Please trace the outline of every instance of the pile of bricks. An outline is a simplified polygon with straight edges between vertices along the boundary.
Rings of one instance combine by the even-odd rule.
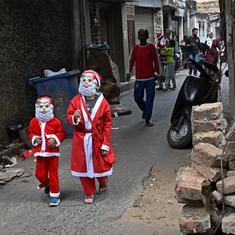
[[[193,144],[193,148],[191,156],[191,167],[181,167],[177,173],[176,186],[175,190],[177,202],[184,204],[179,221],[180,229],[183,234],[212,234],[216,230],[221,232],[216,234],[235,234],[235,141],[231,141],[226,144],[225,131],[227,123],[223,116],[223,104],[219,103],[204,104],[199,106],[194,106],[192,110],[192,122]],[[221,169],[221,156],[223,160],[223,172]],[[224,213],[223,219],[221,216],[222,210]],[[223,210],[223,201],[225,205],[225,209]],[[222,182],[222,177],[225,177],[223,183]]]

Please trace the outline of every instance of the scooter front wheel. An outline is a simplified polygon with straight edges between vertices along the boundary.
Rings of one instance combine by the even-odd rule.
[[[183,149],[188,148],[192,146],[192,136],[191,123],[185,118],[178,129],[172,126],[170,128],[167,135],[167,140],[169,144],[172,148],[179,149]]]

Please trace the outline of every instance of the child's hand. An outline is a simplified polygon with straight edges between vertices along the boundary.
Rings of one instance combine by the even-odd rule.
[[[37,136],[34,141],[36,144],[41,144],[42,142],[42,138],[39,136]]]
[[[56,142],[54,138],[50,138],[48,141],[48,147],[55,147],[56,143]]]
[[[108,151],[104,150],[101,149],[101,155],[104,156],[108,155]]]
[[[81,121],[81,114],[80,110],[76,110],[74,113],[74,120],[77,124],[78,123]]]

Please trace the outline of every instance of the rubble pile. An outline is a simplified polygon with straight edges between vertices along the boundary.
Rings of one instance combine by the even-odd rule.
[[[191,167],[181,167],[177,173],[175,193],[177,201],[185,204],[182,210],[179,221],[180,230],[184,235],[189,234],[235,234],[235,141],[227,141],[227,136],[225,136],[225,131],[227,123],[223,116],[223,104],[219,102],[217,103],[205,104],[198,106],[194,106],[192,110],[192,122],[193,144],[193,149],[191,155]]]
[[[23,145],[22,143],[18,143],[16,144],[10,144],[5,146],[1,145],[0,146],[0,185],[1,185],[5,184],[11,180],[16,177],[22,176],[24,173],[24,169],[17,167],[18,163],[18,160],[16,159],[19,159],[18,154]]]

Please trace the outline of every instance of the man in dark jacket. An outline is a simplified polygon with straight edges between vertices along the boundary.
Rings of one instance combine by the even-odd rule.
[[[187,38],[186,45],[188,49],[188,52],[189,58],[195,60],[197,62],[199,62],[200,48],[200,40],[198,36],[197,37],[198,31],[198,29],[197,28],[193,28],[192,31],[192,35]],[[190,65],[189,74],[191,75],[193,71],[193,75],[196,76],[197,76],[197,69],[195,67],[191,66]]]

